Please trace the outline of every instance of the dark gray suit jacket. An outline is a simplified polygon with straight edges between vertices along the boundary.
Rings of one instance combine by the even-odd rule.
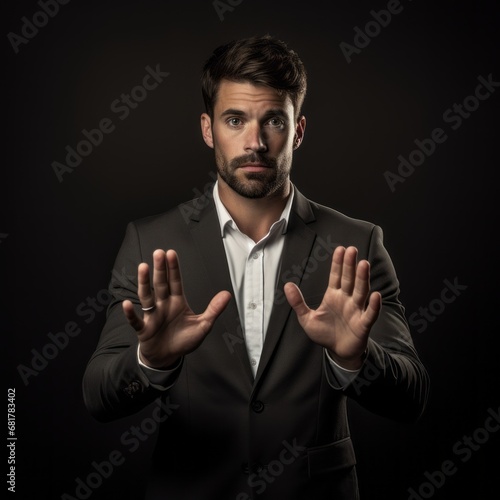
[[[96,350],[89,362],[83,381],[84,399],[89,410],[98,420],[109,421],[138,411],[159,398],[163,401],[163,413],[156,412],[156,419],[161,422],[151,475],[149,497],[173,500],[246,500],[251,498],[281,500],[358,499],[354,452],[350,437],[346,409],[346,397],[351,397],[370,411],[398,421],[415,421],[423,411],[428,395],[428,376],[415,351],[401,304],[398,299],[399,285],[391,260],[383,245],[381,228],[367,222],[354,219],[308,200],[297,189],[286,235],[275,301],[257,374],[253,379],[234,298],[218,319],[210,333],[198,349],[184,358],[173,386],[166,391],[150,383],[138,365],[136,334],[124,318],[120,303],[127,298],[137,303],[136,269],[140,262],[151,263],[153,251],[158,248],[176,250],[179,256],[185,292],[191,308],[197,313],[202,312],[212,297],[220,290],[233,291],[214,203],[209,197],[198,198],[166,213],[130,223],[116,261],[110,289],[115,299],[109,306],[107,321]],[[382,311],[370,334],[366,362],[360,374],[346,390],[335,389],[322,348],[310,341],[300,326],[283,293],[283,284],[292,280],[299,285],[309,306],[315,309],[320,303],[327,286],[333,250],[338,245],[358,247],[359,258],[371,262],[371,289],[381,292],[383,300]]]

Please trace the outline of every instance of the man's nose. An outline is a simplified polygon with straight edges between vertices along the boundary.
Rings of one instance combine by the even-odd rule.
[[[268,147],[267,142],[263,128],[257,124],[249,124],[246,132],[245,141],[245,150],[250,151],[262,153],[267,151]]]

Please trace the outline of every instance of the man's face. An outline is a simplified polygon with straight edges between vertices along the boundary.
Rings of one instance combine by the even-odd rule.
[[[213,121],[206,113],[201,116],[202,131],[205,142],[214,149],[217,168],[221,178],[229,187],[242,196],[249,198],[260,198],[278,194],[288,187],[287,183],[292,165],[293,150],[297,148],[302,139],[305,127],[305,118],[301,117],[299,121],[295,122],[293,105],[288,95],[280,95],[276,90],[266,86],[247,83],[239,83],[223,80],[220,85],[217,99],[215,103]]]

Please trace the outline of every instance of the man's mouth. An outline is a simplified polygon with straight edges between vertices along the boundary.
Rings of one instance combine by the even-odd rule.
[[[247,172],[261,172],[266,170],[270,168],[270,167],[264,164],[258,163],[248,163],[240,166],[241,169]]]

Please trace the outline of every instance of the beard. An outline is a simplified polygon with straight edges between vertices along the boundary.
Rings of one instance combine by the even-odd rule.
[[[291,167],[292,154],[286,155],[279,164],[276,158],[270,157],[256,153],[242,156],[229,160],[215,147],[215,156],[218,173],[228,186],[238,194],[244,197],[253,199],[262,198],[275,193],[284,186],[289,177]],[[250,163],[256,163],[268,167],[264,172],[246,172],[238,167]]]

